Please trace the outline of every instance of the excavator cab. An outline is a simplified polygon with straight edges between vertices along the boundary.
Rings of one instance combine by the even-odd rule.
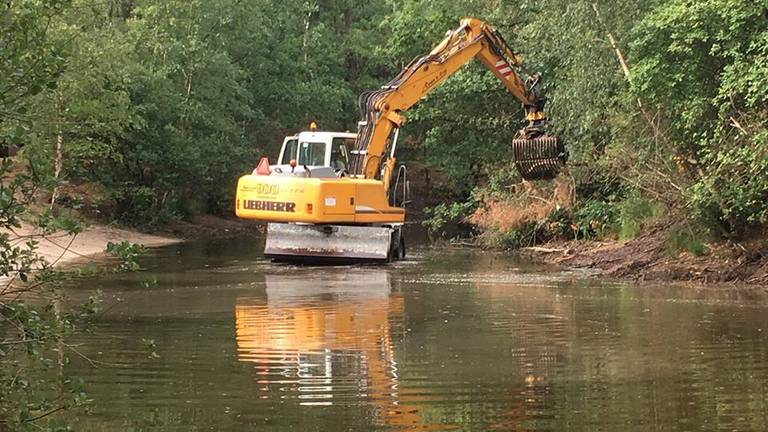
[[[289,166],[291,160],[296,160],[298,148],[298,135],[293,135],[285,138],[278,158],[278,166]]]
[[[339,177],[345,175],[348,169],[350,161],[350,152],[355,140],[356,134],[345,132],[328,132],[307,131],[285,138],[278,158],[278,163],[270,167],[270,175],[290,175],[298,177],[317,177],[324,178]]]

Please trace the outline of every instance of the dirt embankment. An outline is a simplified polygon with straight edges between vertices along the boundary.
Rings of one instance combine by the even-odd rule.
[[[723,242],[708,244],[703,256],[695,256],[685,252],[675,255],[669,253],[666,245],[667,231],[671,224],[659,224],[648,229],[643,235],[626,242],[613,241],[603,242],[573,242],[553,244],[538,248],[528,248],[523,251],[535,259],[571,267],[599,269],[605,276],[646,281],[672,281],[706,283],[731,283],[768,285],[768,233],[761,233],[741,243]]]

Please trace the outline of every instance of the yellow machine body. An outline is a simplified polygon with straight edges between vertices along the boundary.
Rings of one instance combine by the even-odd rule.
[[[381,224],[404,223],[405,213],[403,208],[389,206],[383,182],[378,180],[350,178],[304,178],[275,175],[246,175],[239,178],[236,196],[236,215],[241,218],[273,222],[287,222],[317,224]]]

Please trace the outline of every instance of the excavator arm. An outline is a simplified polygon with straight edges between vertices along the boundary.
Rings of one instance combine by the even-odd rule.
[[[554,137],[545,135],[543,129],[547,121],[543,108],[545,99],[536,93],[535,87],[539,81],[539,75],[525,74],[529,77],[525,80],[516,72],[523,69],[521,59],[494,28],[477,19],[465,18],[457,29],[448,32],[443,40],[427,55],[414,60],[391,81],[381,89],[363,94],[358,102],[362,117],[349,170],[352,175],[369,179],[382,179],[387,190],[396,164],[394,154],[398,130],[405,122],[404,113],[429,92],[474,58],[478,59],[485,66],[498,78],[514,97],[523,104],[528,125],[520,131],[513,143],[513,156],[517,167],[524,179],[547,179],[556,176],[565,161],[565,151],[561,142]]]

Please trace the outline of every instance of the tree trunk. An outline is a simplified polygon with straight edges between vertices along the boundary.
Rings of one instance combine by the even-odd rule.
[[[61,109],[61,104],[60,93],[56,91],[55,96],[54,122],[55,128],[54,146],[55,144],[54,165],[54,178],[56,182],[54,185],[50,203],[50,208],[53,209],[58,194],[59,188],[58,181],[60,177],[63,166],[62,155],[63,136],[61,126],[61,119],[60,115]]]
[[[309,34],[311,23],[311,19],[315,12],[319,11],[319,5],[315,2],[306,2],[306,8],[304,18],[304,31],[302,43],[302,48],[304,65],[306,65],[308,61],[308,52]]]
[[[608,29],[606,25],[603,21],[598,9],[597,3],[593,3],[592,7],[599,23],[604,29],[610,44],[615,53],[623,73],[627,82],[631,83],[631,75],[630,70],[624,55],[619,46],[617,41],[613,35]],[[642,116],[646,122],[651,128],[656,142],[665,141],[665,138],[658,124],[654,120],[655,116],[651,115],[646,109],[639,96],[636,100]]]

